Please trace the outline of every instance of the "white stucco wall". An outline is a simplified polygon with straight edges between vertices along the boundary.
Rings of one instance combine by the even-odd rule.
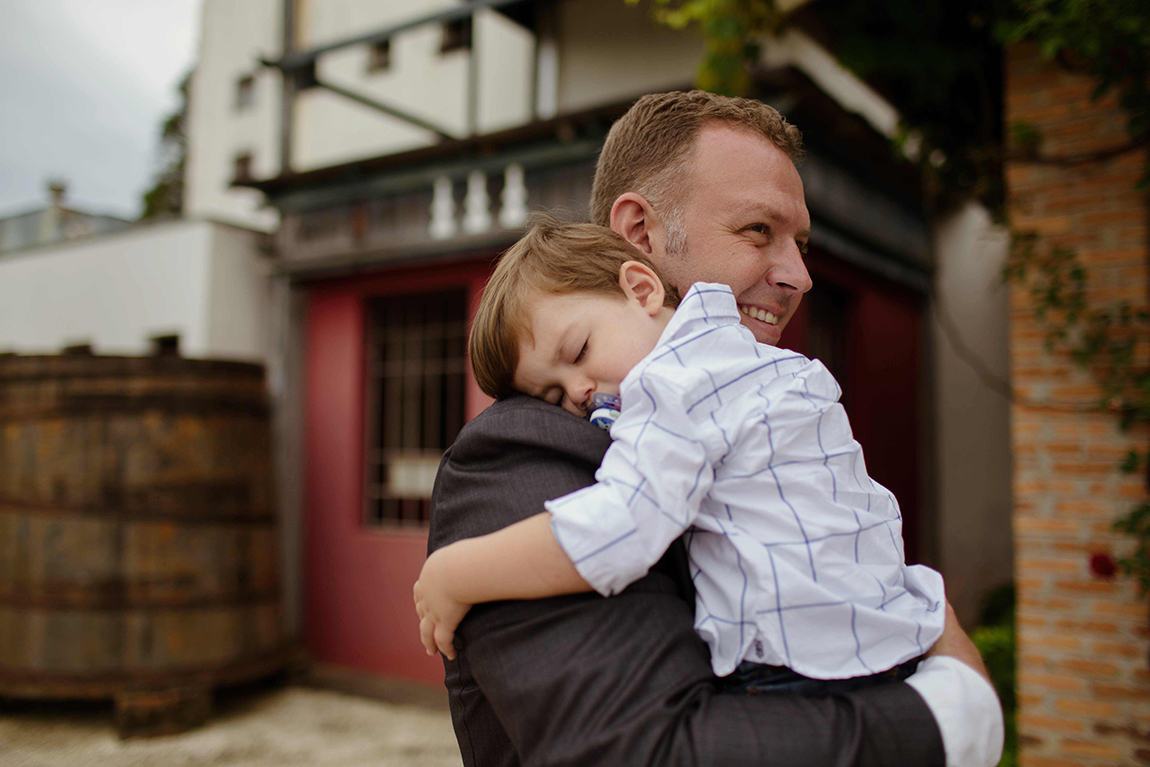
[[[263,207],[263,195],[253,190],[229,188],[235,174],[235,157],[246,152],[253,156],[252,172],[257,179],[277,176],[280,166],[279,132],[282,79],[276,70],[259,66],[259,58],[278,58],[281,47],[281,0],[204,0],[202,33],[198,61],[191,88],[187,168],[185,178],[185,215],[194,218],[209,218],[270,231],[278,225],[278,214]],[[238,81],[245,76],[255,77],[254,103],[243,109],[237,109],[236,97]]]
[[[183,356],[261,361],[266,357],[267,263],[257,250],[258,234],[208,222],[179,221],[146,226],[78,242],[17,252],[0,257],[0,350],[24,353],[55,353],[70,344],[90,343],[97,354],[150,354],[152,337],[178,333]]]
[[[411,114],[432,124],[452,136],[463,137],[468,134],[467,78],[470,53],[464,49],[441,54],[442,28],[438,25],[423,25],[394,37],[390,47],[390,67],[380,71],[369,71],[369,45],[352,46],[323,56],[317,64],[317,76],[322,80]],[[430,145],[439,140],[435,133],[320,88],[300,93],[296,102],[293,162],[297,170],[308,170]],[[531,116],[531,94],[534,35],[495,11],[482,9],[475,14],[472,44],[478,67],[478,133],[487,133],[527,122]],[[459,2],[412,2],[370,3],[365,0],[338,0],[334,2],[304,4],[302,36],[309,46],[355,36],[416,16],[453,7]]]
[[[972,202],[939,222],[935,229],[936,277],[932,324],[936,413],[936,459],[937,539],[939,543],[939,565],[946,579],[947,595],[964,622],[976,620],[985,592],[1012,579],[1013,550],[1011,528],[1011,464],[1008,401],[1002,392],[987,382],[964,356],[974,358],[985,373],[1004,383],[1009,380],[1007,337],[1008,321],[1007,290],[1000,277],[1007,253],[1008,232],[993,223],[987,209]]]
[[[230,188],[237,155],[251,153],[255,178],[268,178],[280,173],[280,121],[282,78],[276,70],[259,66],[259,58],[277,59],[281,51],[282,0],[205,0],[200,55],[192,89],[185,213],[271,231],[278,223],[275,212],[263,208],[262,195],[252,190]],[[369,45],[350,46],[321,57],[317,65],[318,78],[417,116],[458,137],[467,134],[467,50],[440,53],[442,27],[428,24],[396,36],[391,43],[391,67],[369,72]],[[439,140],[434,133],[317,87],[298,94],[293,111],[292,163],[295,170],[304,171],[426,146]],[[534,35],[495,11],[481,9],[475,16],[473,38],[478,67],[478,132],[487,133],[522,124],[531,119]],[[296,46],[299,51],[376,30],[415,17],[458,6],[462,0],[301,0],[298,6]],[[255,77],[254,104],[244,109],[236,108],[236,87],[241,77]]]
[[[627,5],[620,0],[580,0],[561,4],[559,24],[559,113],[571,112],[638,96],[647,93],[689,87],[694,80],[702,54],[702,40],[694,31],[676,31],[654,22],[650,17],[651,4]]]
[[[205,356],[233,359],[265,360],[270,346],[271,261],[260,249],[260,241],[249,231],[218,225],[212,227],[212,245],[208,264]]]

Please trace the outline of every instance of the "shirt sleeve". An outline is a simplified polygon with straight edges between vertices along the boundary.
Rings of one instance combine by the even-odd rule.
[[[944,747],[947,767],[992,767],[998,764],[1002,756],[1004,741],[1004,725],[1002,709],[994,689],[984,677],[956,658],[940,655],[923,660],[915,673],[906,680],[923,698],[938,724]]]
[[[556,538],[581,575],[598,593],[608,596],[617,593],[642,576],[663,555],[670,543],[692,525],[714,479],[713,463],[721,454],[725,445],[709,415],[691,413],[691,392],[695,390],[686,371],[677,371],[676,379],[647,370],[625,388],[623,413],[611,429],[614,440],[596,474],[597,484],[544,504],[552,515],[551,526]]]

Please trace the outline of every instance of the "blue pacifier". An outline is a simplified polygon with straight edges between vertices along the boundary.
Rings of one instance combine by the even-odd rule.
[[[619,396],[606,393],[597,392],[592,394],[588,417],[591,423],[605,430],[609,431],[614,422],[618,419],[621,409],[621,401]]]

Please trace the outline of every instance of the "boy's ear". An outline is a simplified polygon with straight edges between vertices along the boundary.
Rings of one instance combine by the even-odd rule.
[[[619,277],[619,284],[627,299],[635,299],[650,316],[654,316],[662,309],[665,296],[665,289],[659,277],[650,267],[637,261],[627,261],[620,266]]]
[[[661,230],[658,219],[649,203],[643,196],[633,192],[626,192],[618,197],[612,207],[610,218],[610,228],[646,255],[651,256],[656,249],[655,257],[661,256]]]

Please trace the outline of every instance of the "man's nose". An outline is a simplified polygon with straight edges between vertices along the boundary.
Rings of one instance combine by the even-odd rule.
[[[804,294],[810,290],[813,284],[804,259],[798,243],[792,241],[786,245],[778,260],[772,267],[770,277],[772,282],[777,285],[790,288],[800,294]]]

